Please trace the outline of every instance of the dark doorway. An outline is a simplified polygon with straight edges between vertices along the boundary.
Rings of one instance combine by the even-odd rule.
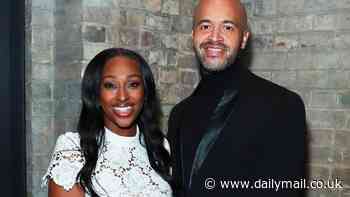
[[[0,55],[1,59],[0,76],[0,90],[1,94],[0,101],[1,104],[0,111],[1,124],[0,129],[1,133],[0,138],[0,161],[1,177],[0,181],[1,189],[1,196],[16,197],[26,196],[25,188],[26,174],[25,163],[26,165],[25,140],[25,99],[24,62],[24,39],[25,41],[24,32],[25,26],[24,26],[25,0],[3,0],[0,9],[0,20],[1,24],[0,39]]]

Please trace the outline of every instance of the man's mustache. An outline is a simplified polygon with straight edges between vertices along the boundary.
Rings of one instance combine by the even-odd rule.
[[[200,44],[200,48],[208,48],[209,46],[213,46],[224,49],[224,50],[228,50],[226,49],[230,48],[226,45],[220,42],[210,41],[206,41],[208,42],[204,42]]]

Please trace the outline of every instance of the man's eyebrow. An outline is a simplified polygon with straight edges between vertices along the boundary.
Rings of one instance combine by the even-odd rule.
[[[201,24],[204,23],[210,23],[210,20],[206,19],[203,19],[199,21],[195,24],[196,26]]]
[[[233,21],[229,20],[224,20],[223,23],[226,24],[231,24],[237,27],[240,27],[239,24]]]
[[[239,23],[235,22],[231,20],[225,20],[221,22],[224,24],[231,24],[237,27],[240,27]],[[211,23],[211,21],[207,19],[203,19],[199,21],[195,24],[197,26],[203,23]]]

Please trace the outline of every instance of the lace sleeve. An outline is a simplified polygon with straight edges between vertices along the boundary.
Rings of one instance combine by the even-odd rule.
[[[61,186],[67,191],[73,187],[76,182],[76,178],[78,173],[82,167],[85,161],[80,149],[79,137],[77,133],[73,133],[69,132],[62,135],[58,137],[56,144],[48,169],[46,173],[42,179],[42,187],[46,186],[49,179],[53,180],[56,184]]]

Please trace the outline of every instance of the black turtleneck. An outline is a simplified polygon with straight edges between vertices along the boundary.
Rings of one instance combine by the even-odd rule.
[[[201,80],[198,86],[194,92],[194,95],[204,96],[208,96],[212,97],[214,95],[222,93],[228,88],[236,88],[238,87],[239,77],[240,73],[245,69],[237,65],[230,65],[230,66],[225,69],[226,70],[218,71],[208,71],[201,67],[200,71],[202,79]],[[204,100],[206,99],[204,98],[200,98]]]
[[[241,73],[244,69],[232,65],[223,71],[202,73],[202,78],[198,86],[194,92],[192,96],[192,105],[187,107],[191,108],[185,110],[190,113],[186,113],[185,123],[186,127],[185,130],[187,138],[183,139],[185,152],[183,153],[184,158],[185,166],[191,166],[193,162],[199,144],[201,140],[207,131],[209,125],[215,109],[223,96],[226,90],[237,90]],[[189,178],[191,171],[190,167],[184,170],[185,176],[188,179],[184,181],[189,183]]]

